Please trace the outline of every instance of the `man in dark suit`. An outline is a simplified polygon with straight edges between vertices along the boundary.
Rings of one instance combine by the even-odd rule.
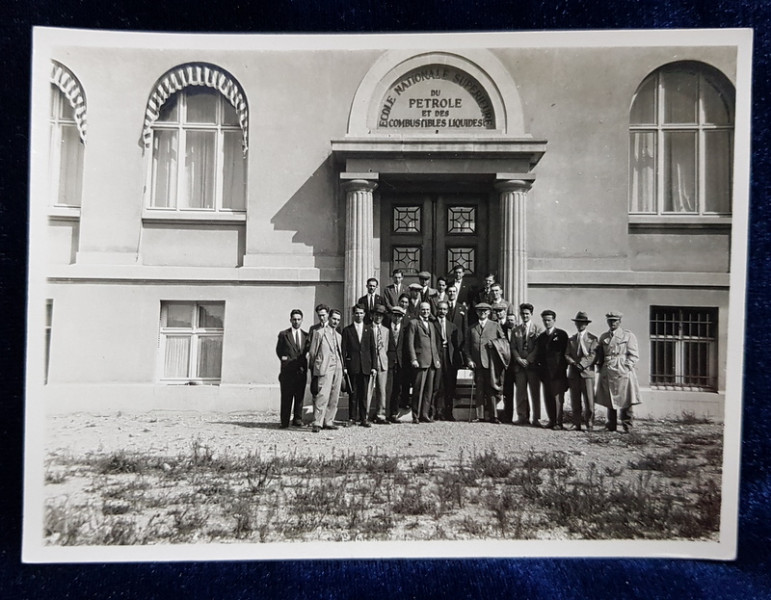
[[[564,394],[568,387],[566,371],[567,363],[565,356],[568,343],[568,334],[563,330],[556,328],[556,313],[548,308],[541,313],[544,328],[544,332],[539,336],[536,342],[537,348],[537,358],[544,396],[544,402],[549,420],[546,426],[547,429],[563,429],[563,414]]]
[[[448,301],[449,299],[447,292],[447,281],[445,277],[437,277],[437,283],[436,294],[431,298],[432,308],[432,314],[436,315],[438,303],[442,301]]]
[[[594,419],[595,364],[598,342],[598,337],[586,330],[588,325],[591,321],[585,312],[579,311],[573,320],[577,331],[569,340],[566,355],[566,360],[568,364],[568,380],[570,391],[572,418],[572,429],[580,431],[582,423],[582,397],[584,401],[584,421],[588,431],[593,431]]]
[[[344,368],[343,374],[348,378],[353,389],[349,389],[349,420],[358,421],[361,426],[370,427],[369,417],[369,405],[371,398],[369,391],[370,378],[376,375],[377,348],[371,327],[364,323],[365,307],[357,303],[353,308],[353,323],[344,328],[342,332],[342,351]]]
[[[506,424],[511,424],[514,416],[515,398],[516,362],[514,355],[516,348],[515,342],[516,338],[515,334],[518,324],[516,312],[513,305],[509,305],[505,311],[505,315],[501,316],[498,320],[509,343],[509,348],[511,356],[511,361],[506,371],[504,379],[504,405],[502,421]]]
[[[301,329],[304,314],[298,309],[293,309],[290,313],[290,320],[291,328],[279,332],[276,348],[276,353],[281,362],[279,378],[281,398],[280,411],[280,427],[284,429],[289,427],[290,415],[294,415],[291,425],[299,427],[303,426],[302,417],[302,411],[307,379],[307,355],[309,347],[309,334]]]
[[[493,376],[493,357],[491,353],[493,341],[497,339],[506,339],[498,323],[489,319],[491,306],[483,301],[476,305],[477,323],[469,327],[465,340],[465,355],[468,368],[474,371],[476,399],[476,423],[486,418],[491,423],[501,423],[497,416],[496,405],[499,393],[495,388]]]
[[[453,411],[458,368],[463,365],[462,345],[463,339],[455,325],[448,317],[448,301],[439,301],[436,308],[437,314],[434,324],[439,339],[441,368],[437,374],[438,378],[434,403],[435,411],[435,418],[447,421],[454,421]]]
[[[431,312],[431,304],[425,301],[419,304],[419,317],[411,321],[407,327],[405,346],[414,374],[413,384],[412,405],[413,423],[432,423],[431,413],[436,374],[441,367],[440,352],[437,333],[429,319]]]
[[[541,327],[532,321],[533,305],[528,303],[524,303],[519,306],[521,322],[514,330],[514,337],[512,345],[512,364],[514,368],[516,391],[516,406],[517,416],[516,425],[527,425],[532,413],[532,426],[541,427],[540,421],[541,411],[541,384],[537,361],[537,339],[543,331]],[[530,406],[528,402],[528,390],[530,397]]]
[[[395,269],[392,273],[392,277],[393,283],[386,286],[383,291],[382,298],[384,304],[388,311],[397,306],[399,297],[402,294],[407,292],[407,286],[402,283],[403,279],[403,271],[400,269]]]
[[[378,287],[378,280],[373,277],[368,279],[366,284],[367,290],[367,294],[358,299],[358,304],[362,305],[365,309],[365,317],[364,322],[370,325],[373,321],[373,316],[376,306],[383,304],[382,298],[376,291]]]
[[[388,364],[389,368],[387,391],[387,395],[389,399],[388,411],[388,421],[392,423],[399,423],[400,413],[407,414],[410,408],[410,399],[409,394],[411,382],[409,359],[406,355],[405,346],[407,322],[404,318],[405,312],[401,306],[395,306],[390,310],[389,329]]]
[[[435,289],[430,287],[431,279],[431,273],[427,271],[420,271],[418,275],[419,284],[421,288],[420,293],[420,301],[432,303],[433,299],[439,292]],[[434,306],[430,304],[432,311]]]
[[[459,264],[456,264],[453,269],[453,273],[454,277],[452,281],[448,282],[448,290],[453,286],[456,290],[456,295],[457,301],[468,305],[472,298],[472,290],[471,286],[464,278],[465,270],[463,266]]]
[[[459,300],[457,295],[458,293],[456,288],[452,287],[448,287],[447,293],[448,295],[448,313],[447,318],[455,324],[461,335],[465,337],[465,333],[468,326],[468,306],[466,303]]]

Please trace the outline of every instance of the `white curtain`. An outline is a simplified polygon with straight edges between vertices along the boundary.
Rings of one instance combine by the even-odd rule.
[[[631,173],[630,213],[656,213],[655,188],[655,165],[656,135],[651,132],[634,132],[632,135],[630,156],[632,162]]]
[[[164,378],[184,378],[188,377],[188,371],[190,347],[190,336],[166,336],[166,342],[164,368]]]
[[[207,131],[187,131],[184,182],[185,186],[183,198],[185,208],[214,208],[215,142],[215,132]]]

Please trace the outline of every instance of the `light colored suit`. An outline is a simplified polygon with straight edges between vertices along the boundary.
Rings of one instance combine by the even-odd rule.
[[[337,411],[337,406],[343,378],[343,362],[341,350],[342,339],[341,334],[327,326],[313,331],[310,344],[309,359],[313,376],[319,377],[319,392],[313,400],[314,412],[314,420],[313,425],[319,427],[332,425]]]
[[[469,327],[465,342],[465,357],[474,363],[474,373],[476,390],[476,414],[478,419],[486,418],[490,420],[497,419],[496,403],[503,390],[496,390],[491,374],[491,369],[493,358],[490,353],[495,351],[489,347],[495,339],[505,339],[505,335],[497,322],[488,319],[484,325],[477,323]]]
[[[511,341],[512,363],[516,388],[516,401],[517,421],[522,424],[530,420],[531,414],[533,422],[538,422],[541,414],[540,378],[536,362],[537,355],[536,348],[536,341],[544,329],[531,320],[529,330],[521,323],[515,327]],[[520,360],[526,361],[526,365],[521,364]],[[528,389],[530,393],[530,401],[528,401]]]
[[[593,429],[594,419],[595,373],[594,365],[598,346],[598,337],[584,329],[583,336],[583,345],[579,343],[578,332],[570,337],[565,355],[568,366],[568,380],[570,392],[573,423],[575,427],[580,428],[582,421],[582,398],[584,406],[583,420],[589,430]]]
[[[418,367],[413,369],[413,390],[412,403],[413,419],[421,418],[428,419],[432,408],[436,374],[441,365],[438,335],[431,321],[424,322],[419,318],[411,320],[406,331],[406,338],[405,343],[407,355],[410,361],[417,361]]]

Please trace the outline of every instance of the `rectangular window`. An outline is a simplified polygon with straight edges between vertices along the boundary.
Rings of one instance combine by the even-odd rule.
[[[654,388],[700,391],[717,391],[717,328],[718,308],[696,308],[652,306],[650,318],[651,359],[651,384]]]
[[[216,384],[220,382],[221,374],[224,325],[224,302],[197,302],[165,301],[161,304],[160,333],[159,344],[162,381],[178,383],[201,383]]]

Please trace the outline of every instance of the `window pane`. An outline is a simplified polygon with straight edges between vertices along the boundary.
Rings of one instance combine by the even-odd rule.
[[[652,76],[644,82],[634,97],[632,108],[630,112],[630,124],[651,124],[656,123],[655,110],[655,95],[657,76]]]
[[[684,384],[689,385],[703,386],[707,384],[709,372],[708,367],[708,353],[709,347],[707,343],[701,342],[684,342]]]
[[[188,377],[188,371],[190,347],[190,336],[166,336],[166,348],[164,360],[164,377],[169,378],[184,378]]]
[[[245,179],[246,161],[242,149],[242,136],[241,131],[235,132],[224,132],[223,136],[224,140],[223,206],[225,208],[235,210],[245,210]]]
[[[652,358],[651,356],[652,367],[651,382],[655,384],[675,384],[675,342],[663,341],[652,341]]]
[[[733,104],[733,99],[725,98],[722,92],[707,79],[703,77],[702,82],[702,99],[704,115],[703,119],[705,123],[719,125],[732,125],[728,103]]]
[[[452,234],[456,234],[475,233],[476,229],[476,207],[451,206],[447,206],[447,233]]]
[[[696,123],[698,99],[698,77],[695,73],[674,71],[661,73],[664,98],[664,123]]]
[[[77,128],[73,125],[61,124],[60,166],[59,175],[60,179],[57,203],[61,205],[80,206],[81,202],[81,193],[83,166],[83,146]]]
[[[164,324],[165,327],[175,327],[192,328],[192,307],[190,303],[172,302],[168,302],[164,304],[167,308],[166,313],[166,321]]]
[[[154,154],[153,158],[154,174],[153,207],[176,207],[177,181],[178,137],[176,131],[171,131],[156,129],[154,133]]]
[[[697,212],[696,185],[696,134],[692,132],[664,132],[664,193],[664,212]]]
[[[216,123],[217,107],[217,92],[204,88],[193,87],[195,88],[187,88],[186,94],[187,112],[186,122],[191,123],[205,123],[212,124]]]
[[[722,130],[705,131],[705,212],[729,213],[731,209],[731,166],[732,160],[731,145],[731,132]]]
[[[208,336],[199,338],[198,365],[198,377],[203,378],[215,378],[219,379],[221,376],[222,340],[221,336],[212,337]]]
[[[421,206],[393,206],[393,233],[421,233]]]
[[[630,161],[630,212],[637,213],[653,213],[657,212],[656,201],[656,134],[652,132],[634,132],[631,134]]]
[[[215,132],[207,131],[187,131],[187,138],[185,164],[185,183],[184,206],[191,208],[213,208],[214,204],[215,138]]]
[[[221,103],[223,108],[223,119],[222,124],[225,125],[235,126],[239,126],[239,120],[235,109],[226,98],[222,97]]]
[[[223,328],[224,314],[224,305],[220,303],[216,304],[203,304],[199,305],[199,319],[198,326],[201,328]]]
[[[178,120],[179,92],[167,100],[162,106],[157,120],[163,122],[177,122]]]

